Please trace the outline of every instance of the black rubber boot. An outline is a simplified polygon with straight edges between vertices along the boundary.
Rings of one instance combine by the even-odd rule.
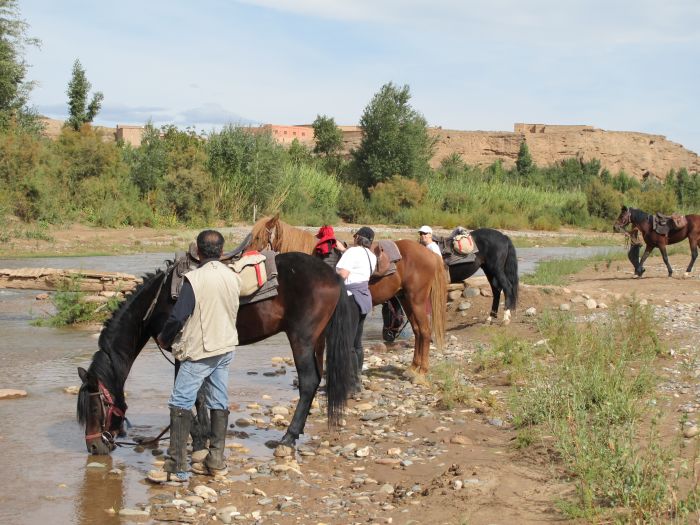
[[[165,461],[163,468],[166,472],[175,473],[188,471],[187,448],[187,441],[189,436],[192,419],[192,415],[191,410],[170,407],[170,445],[167,452],[168,456]]]
[[[226,468],[225,458],[224,460],[225,441],[228,424],[229,410],[211,409],[211,433],[209,449],[209,453],[205,462],[206,466],[211,470],[222,470]]]
[[[354,353],[352,361],[353,361],[354,384],[351,390],[353,394],[357,394],[361,393],[363,389],[362,382],[362,370],[364,359],[364,351],[361,347],[359,348],[354,348]]]

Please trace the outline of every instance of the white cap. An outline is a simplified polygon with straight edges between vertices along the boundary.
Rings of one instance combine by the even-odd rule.
[[[420,226],[419,233],[431,234],[431,236],[433,232],[431,227],[427,225]]]

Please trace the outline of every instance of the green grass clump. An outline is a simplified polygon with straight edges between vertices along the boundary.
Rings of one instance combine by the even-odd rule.
[[[465,364],[461,362],[451,360],[442,362],[434,366],[431,371],[431,381],[434,387],[441,395],[440,402],[440,407],[446,409],[451,409],[459,405],[465,405],[473,398],[473,390],[468,384],[466,380],[467,372]]]
[[[102,323],[118,308],[120,301],[116,295],[110,298],[104,303],[97,304],[86,300],[87,293],[80,291],[80,278],[78,277],[66,281],[52,297],[51,299],[56,311],[54,315],[44,319],[38,319],[33,323],[37,326],[63,327],[71,325],[93,323]]]
[[[679,480],[692,476],[681,464],[676,447],[662,444],[658,430],[659,413],[648,400],[656,387],[655,360],[662,350],[651,308],[634,304],[629,308],[610,310],[608,318],[582,324],[565,314],[545,315],[538,326],[547,343],[548,359],[526,369],[525,385],[512,393],[510,405],[519,436],[516,442],[521,448],[537,441],[537,436],[553,435],[557,453],[576,487],[575,497],[560,502],[559,507],[569,517],[597,521],[653,522],[675,519],[696,508],[698,493],[695,483],[680,497]]]

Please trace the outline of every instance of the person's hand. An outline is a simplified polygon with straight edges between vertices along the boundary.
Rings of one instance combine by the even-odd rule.
[[[167,349],[168,347],[169,346],[165,344],[161,338],[159,334],[156,338],[157,345],[164,349]]]

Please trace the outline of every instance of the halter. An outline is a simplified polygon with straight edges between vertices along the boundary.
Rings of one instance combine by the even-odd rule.
[[[629,208],[619,217],[614,226],[620,229],[621,230],[631,222],[631,211]]]
[[[101,405],[100,403],[102,419],[100,432],[84,436],[86,441],[99,437],[105,444],[115,446],[115,437],[110,428],[113,414],[126,420],[125,416],[126,406],[123,410],[116,406],[114,402],[113,397],[101,381],[98,381],[98,392],[89,393],[89,396],[100,396]]]

